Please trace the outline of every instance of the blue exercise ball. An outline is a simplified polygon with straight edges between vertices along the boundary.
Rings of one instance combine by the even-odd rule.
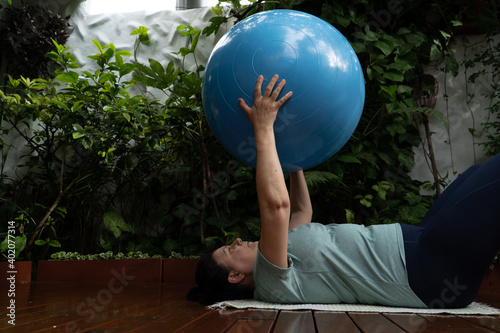
[[[293,10],[272,10],[255,14],[236,24],[218,41],[208,60],[202,87],[203,104],[208,122],[216,137],[228,152],[247,165],[255,167],[256,163],[255,139],[252,125],[244,111],[239,107],[238,98],[243,98],[249,106],[253,105],[253,94],[256,81],[259,75],[264,75],[263,91],[275,73],[287,82],[279,98],[289,91],[293,91],[292,97],[281,107],[274,125],[277,150],[284,173],[311,168],[326,160],[340,150],[352,135],[361,117],[365,96],[364,77],[358,58],[346,38],[333,26],[313,15]]]

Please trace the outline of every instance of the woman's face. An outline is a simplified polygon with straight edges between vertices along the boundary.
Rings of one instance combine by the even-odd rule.
[[[256,259],[258,247],[258,242],[244,242],[238,237],[232,244],[218,248],[213,254],[213,259],[220,265],[227,268],[228,270],[233,271],[247,275],[251,275],[253,272],[253,266]]]

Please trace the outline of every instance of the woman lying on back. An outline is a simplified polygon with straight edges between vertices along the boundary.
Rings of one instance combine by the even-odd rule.
[[[197,286],[188,293],[188,299],[209,303],[234,299],[249,298],[278,303],[343,303],[376,304],[392,306],[441,308],[465,307],[475,299],[484,276],[500,245],[500,154],[483,164],[474,165],[452,183],[436,201],[418,227],[402,224],[377,225],[366,227],[360,225],[311,223],[312,207],[302,170],[290,174],[290,194],[287,188],[276,149],[273,125],[279,109],[291,96],[291,91],[278,100],[278,96],[285,84],[284,79],[275,87],[279,77],[274,76],[262,94],[263,77],[259,76],[255,87],[254,104],[251,108],[240,98],[240,105],[254,127],[257,155],[256,182],[261,221],[261,238],[259,242],[244,242],[240,239],[207,254],[201,259],[196,272]]]

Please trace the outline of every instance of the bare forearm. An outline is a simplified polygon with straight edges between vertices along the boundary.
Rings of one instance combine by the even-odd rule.
[[[290,189],[291,211],[290,223],[289,228],[290,230],[300,225],[311,222],[313,210],[307,185],[304,176],[302,169],[301,171],[290,173]]]
[[[302,170],[290,173],[290,190],[291,206],[292,212],[303,211],[312,211],[312,207],[309,194],[308,188],[305,180],[304,175]]]
[[[273,127],[262,129],[256,129],[255,133],[257,154],[257,164],[256,179],[258,199],[261,209],[261,213],[272,212],[279,209],[289,209],[290,201],[281,166],[276,149]]]

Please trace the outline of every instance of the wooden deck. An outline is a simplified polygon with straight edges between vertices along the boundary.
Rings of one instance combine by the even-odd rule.
[[[114,280],[105,284],[91,283],[37,283],[16,286],[16,295],[15,326],[10,325],[6,310],[10,299],[5,296],[3,290],[0,300],[0,331],[19,332],[173,332],[228,332],[232,333],[287,332],[337,332],[381,332],[385,333],[400,332],[500,332],[500,316],[468,316],[360,313],[353,312],[341,313],[310,311],[266,311],[244,310],[211,310],[201,305],[187,301],[183,296],[193,284],[184,282],[149,285],[141,284],[130,284],[125,281]],[[478,300],[500,308],[500,291],[489,289],[483,289]]]

